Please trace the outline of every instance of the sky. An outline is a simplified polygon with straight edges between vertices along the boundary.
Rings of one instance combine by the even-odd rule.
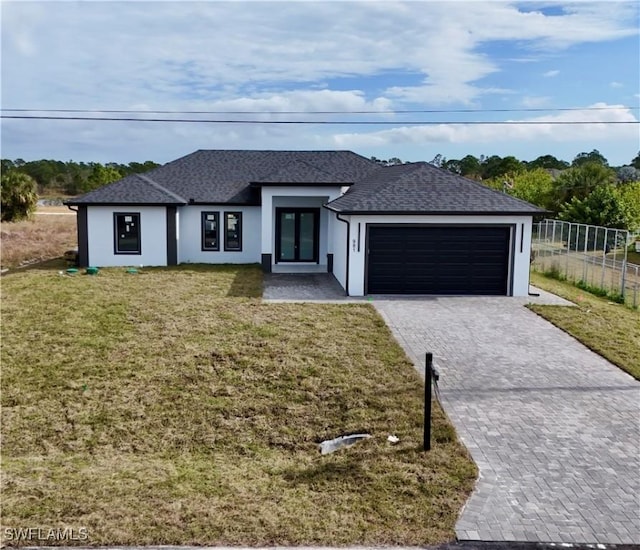
[[[597,149],[615,166],[629,164],[640,149],[640,2],[445,1],[204,1],[196,2],[4,1],[0,3],[1,33],[1,158],[46,159],[126,163],[149,160],[164,163],[199,149],[351,150],[367,157],[413,161],[486,155],[513,156],[526,161],[548,154],[570,161],[579,153]],[[16,119],[7,116],[185,119],[228,122],[159,122],[84,120]],[[51,112],[55,110],[86,110],[90,113]]]

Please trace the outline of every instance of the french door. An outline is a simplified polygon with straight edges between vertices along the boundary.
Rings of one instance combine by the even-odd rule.
[[[276,262],[319,262],[319,224],[320,210],[316,208],[276,208]]]

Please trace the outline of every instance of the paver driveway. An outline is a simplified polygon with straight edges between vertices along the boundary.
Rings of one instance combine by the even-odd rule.
[[[424,372],[424,353],[433,352],[435,365],[440,372],[440,387],[445,409],[481,471],[477,487],[460,516],[456,529],[459,540],[526,541],[579,543],[640,544],[640,383],[524,307],[525,299],[491,297],[391,299],[373,297],[374,304],[418,368]]]

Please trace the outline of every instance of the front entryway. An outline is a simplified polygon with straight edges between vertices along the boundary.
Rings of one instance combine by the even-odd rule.
[[[319,262],[319,228],[320,208],[276,208],[276,263],[285,262]]]

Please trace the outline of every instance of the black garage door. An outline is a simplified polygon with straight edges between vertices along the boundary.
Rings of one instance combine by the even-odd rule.
[[[367,293],[375,294],[507,295],[510,227],[464,226],[370,226],[368,236]]]

